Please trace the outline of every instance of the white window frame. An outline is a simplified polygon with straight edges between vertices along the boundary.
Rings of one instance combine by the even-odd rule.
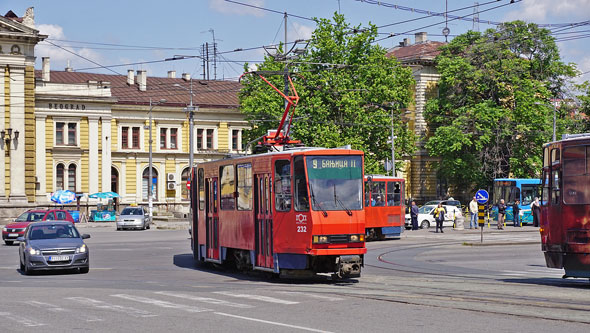
[[[230,125],[228,134],[228,146],[230,151],[233,152],[238,152],[242,151],[241,149],[242,145],[243,131],[248,128],[244,127],[231,127]],[[234,129],[239,131],[238,136],[238,149],[236,150],[233,149],[233,133]]]
[[[144,141],[146,129],[144,129],[145,124],[131,123],[119,123],[117,131],[118,133],[118,139],[117,146],[120,151],[136,152],[140,151],[144,151]],[[138,126],[139,130],[139,148],[132,148],[133,132],[133,128]],[[124,127],[129,127],[128,134],[128,147],[124,148],[122,145],[122,138],[123,134],[122,129]]]
[[[217,150],[218,148],[218,128],[215,126],[200,126],[196,127],[196,125],[193,130],[194,132],[194,146],[196,151]],[[213,143],[212,141],[213,146],[211,149],[207,148],[206,149],[207,135],[207,130],[212,128],[213,132]],[[197,144],[198,142],[197,137],[197,133],[198,129],[202,129],[203,131],[203,142],[202,140],[203,147],[199,147]]]
[[[80,123],[80,119],[64,118],[53,118],[53,143],[54,147],[80,147],[80,130],[81,132]],[[68,124],[76,124],[76,145],[68,145],[69,137]],[[57,123],[64,123],[64,127],[63,140],[64,143],[60,144],[57,143]]]
[[[157,151],[168,152],[180,152],[182,148],[182,129],[180,125],[163,124],[157,126]],[[160,144],[160,135],[161,129],[166,129],[166,147],[161,149]],[[171,133],[170,129],[176,129],[177,133],[176,148],[171,148],[171,137]]]

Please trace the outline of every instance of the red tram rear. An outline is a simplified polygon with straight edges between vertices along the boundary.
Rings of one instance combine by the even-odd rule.
[[[365,225],[367,240],[378,239],[383,239],[388,236],[399,237],[405,228],[405,208],[403,195],[405,184],[405,179],[380,175],[372,175],[370,176],[365,176]]]
[[[565,277],[590,278],[590,134],[583,135],[564,135],[563,140],[546,144],[544,148],[544,161],[542,181],[542,201],[540,227],[542,246],[548,268],[565,268]]]
[[[193,182],[191,189],[193,214],[192,229],[192,243],[194,259],[202,262],[229,263],[243,270],[259,270],[290,275],[298,272],[333,273],[340,277],[360,277],[363,255],[366,251],[364,240],[363,179],[363,151],[344,149],[301,148],[277,152],[232,158],[198,164],[193,170]]]

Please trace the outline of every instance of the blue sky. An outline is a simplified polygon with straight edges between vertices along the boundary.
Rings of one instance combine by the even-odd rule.
[[[406,36],[414,42],[414,32],[427,31],[429,39],[444,41],[441,30],[445,27],[444,18],[434,17],[403,23],[398,22],[419,18],[427,15],[376,4],[377,1],[341,0],[238,0],[234,1],[274,10],[280,13],[269,12],[223,0],[190,0],[144,1],[118,0],[85,1],[75,0],[43,1],[3,0],[0,9],[2,15],[11,10],[22,17],[27,7],[34,7],[36,28],[50,37],[48,41],[63,48],[44,42],[35,49],[39,64],[41,56],[50,56],[52,70],[64,70],[68,59],[74,69],[89,72],[113,73],[69,52],[80,55],[104,66],[125,65],[108,68],[124,75],[128,69],[146,69],[149,76],[165,76],[168,70],[175,70],[178,76],[184,71],[199,79],[202,73],[201,60],[197,58],[175,61],[162,61],[177,55],[200,55],[201,44],[213,42],[213,29],[220,53],[226,51],[217,59],[217,78],[234,79],[242,72],[242,63],[262,60],[264,52],[261,46],[284,41],[283,12],[293,15],[288,18],[288,42],[309,37],[316,25],[305,17],[331,17],[338,11],[344,15],[350,24],[367,26],[368,21],[382,27],[379,31],[385,36],[389,33],[409,33],[385,39],[380,44],[387,48],[395,46]],[[501,21],[520,19],[541,24],[572,23],[590,20],[590,0],[524,0],[511,4],[509,0],[479,0],[480,20]],[[590,71],[590,28],[587,24],[564,30],[555,35],[564,61],[577,63],[581,73]],[[428,1],[388,0],[381,3],[437,12],[445,12],[445,0]],[[474,1],[448,0],[448,11],[465,7],[469,8],[451,14],[472,18]],[[450,38],[473,28],[473,22],[449,19]],[[590,72],[578,77],[578,81],[590,80]],[[481,31],[494,26],[484,23],[478,23]],[[257,48],[243,52],[228,52],[239,48]],[[213,80],[213,67],[209,74]]]

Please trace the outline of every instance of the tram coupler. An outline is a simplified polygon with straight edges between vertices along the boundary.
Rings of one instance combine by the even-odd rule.
[[[360,277],[361,272],[362,260],[361,256],[357,255],[349,255],[345,256],[340,256],[336,258],[337,269],[337,273],[335,273],[336,277],[341,278],[353,278]]]

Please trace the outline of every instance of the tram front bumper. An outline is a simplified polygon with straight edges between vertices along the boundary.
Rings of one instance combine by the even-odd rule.
[[[349,278],[360,277],[361,272],[362,260],[361,256],[357,255],[349,255],[345,256],[341,256],[336,259],[338,267],[336,274],[339,278]]]

